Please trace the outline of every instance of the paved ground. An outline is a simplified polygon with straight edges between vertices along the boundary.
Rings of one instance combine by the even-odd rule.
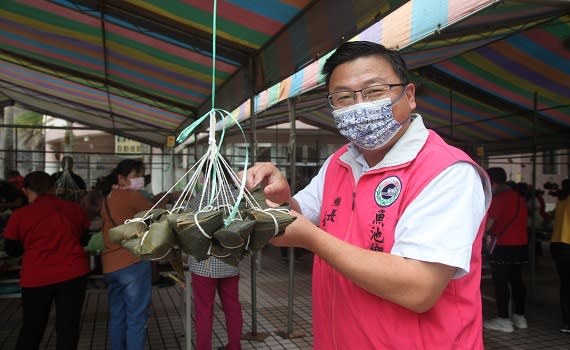
[[[311,255],[305,254],[295,264],[294,295],[292,327],[288,330],[288,263],[282,260],[278,248],[265,248],[255,275],[257,285],[256,294],[257,305],[255,328],[252,322],[251,270],[249,261],[243,261],[240,288],[244,318],[244,337],[258,340],[242,340],[242,349],[312,349],[311,318]],[[558,331],[559,321],[557,279],[549,256],[538,257],[536,271],[536,286],[529,297],[528,310],[529,329],[507,334],[490,331],[484,332],[486,350],[545,349],[570,349],[570,335],[563,335]],[[148,349],[186,349],[186,339],[184,335],[184,290],[175,286],[155,286],[153,290],[153,302],[148,328]],[[105,290],[99,280],[93,279],[84,308],[79,349],[109,349],[106,329],[108,316]],[[0,303],[0,349],[12,349],[20,326],[20,300],[16,298],[1,298]],[[482,283],[484,318],[494,317],[495,310],[489,278],[485,273]],[[224,344],[226,339],[223,314],[218,303],[215,311],[213,348]],[[55,349],[55,336],[52,317],[44,338],[42,349]],[[281,337],[278,332],[295,337]]]

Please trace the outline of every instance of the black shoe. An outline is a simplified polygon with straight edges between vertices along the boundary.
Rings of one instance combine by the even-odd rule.
[[[219,346],[221,347],[217,347],[217,350],[223,350],[226,348],[223,346]]]

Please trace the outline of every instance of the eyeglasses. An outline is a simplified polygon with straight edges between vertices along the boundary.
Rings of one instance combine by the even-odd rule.
[[[336,108],[341,108],[350,106],[356,103],[356,95],[359,91],[365,101],[373,101],[388,97],[389,97],[392,88],[399,86],[405,86],[409,83],[398,83],[396,84],[383,84],[373,85],[360,90],[346,91],[339,91],[328,95],[327,99],[331,107]]]

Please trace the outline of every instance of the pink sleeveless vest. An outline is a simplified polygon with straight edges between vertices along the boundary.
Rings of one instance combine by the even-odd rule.
[[[419,314],[373,295],[357,286],[316,256],[313,269],[313,307],[314,349],[405,349],[470,350],[483,348],[480,284],[482,223],[473,246],[469,273],[461,278],[451,280],[437,303],[427,312]],[[425,145],[413,161],[397,166],[370,171],[362,175],[356,185],[350,167],[339,158],[346,152],[346,146],[337,151],[331,160],[326,172],[320,224],[321,228],[333,235],[356,246],[389,254],[393,246],[396,224],[406,208],[419,194],[431,180],[449,166],[457,162],[467,162],[476,167],[480,174],[485,173],[462,151],[446,144],[438,135],[431,131]]]

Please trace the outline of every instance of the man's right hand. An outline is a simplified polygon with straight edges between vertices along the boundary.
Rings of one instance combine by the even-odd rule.
[[[247,187],[249,191],[259,185],[260,187],[264,188],[264,192],[268,200],[276,204],[285,203],[291,203],[291,191],[287,180],[283,174],[272,163],[266,162],[264,163],[258,163],[251,168],[247,170],[246,188]]]

